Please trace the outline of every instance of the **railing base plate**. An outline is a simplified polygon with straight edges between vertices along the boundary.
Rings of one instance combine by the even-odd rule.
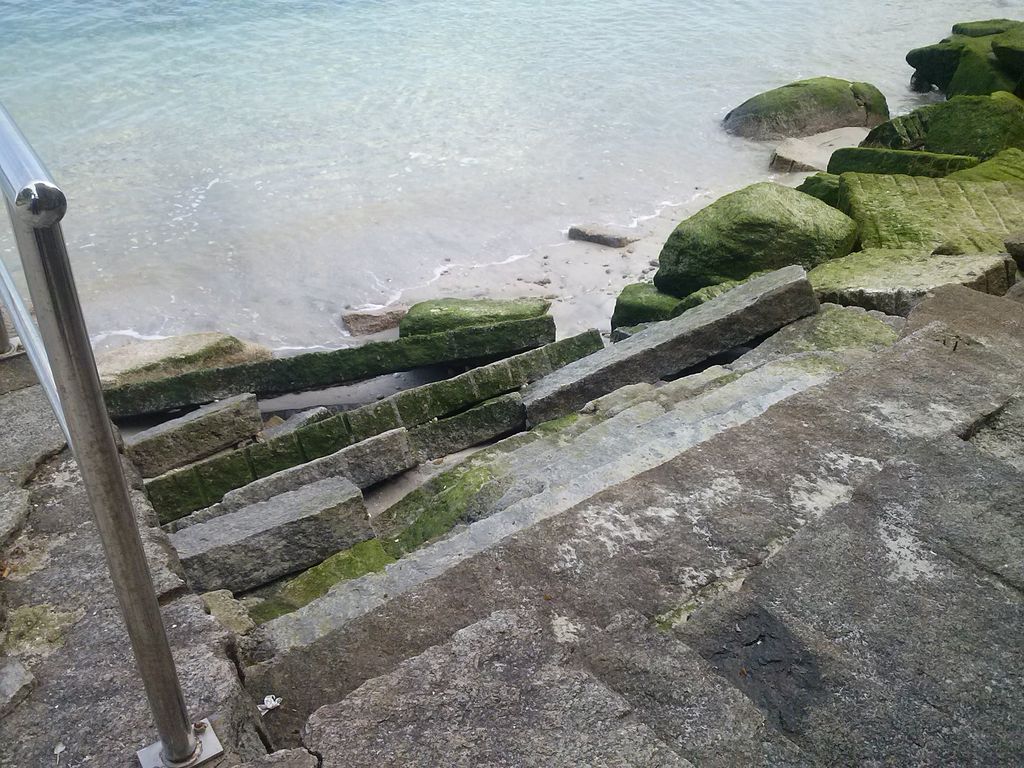
[[[205,725],[204,729],[195,731],[195,735],[199,745],[194,756],[190,761],[183,763],[165,763],[161,756],[162,743],[159,741],[137,752],[137,756],[142,768],[192,768],[203,764],[223,754],[223,748],[208,719],[204,719],[200,722]]]

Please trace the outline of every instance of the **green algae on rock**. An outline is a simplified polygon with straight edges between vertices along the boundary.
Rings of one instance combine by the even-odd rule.
[[[416,303],[399,322],[400,337],[436,333],[460,328],[533,318],[544,315],[551,304],[547,300],[536,298],[502,299],[473,299],[444,298]]]
[[[627,285],[617,297],[611,321],[612,330],[621,327],[629,327],[648,322],[664,320],[670,318],[680,301],[678,297],[662,293],[651,283],[644,282]]]
[[[795,189],[816,198],[833,207],[837,207],[839,200],[839,175],[820,172],[809,176]]]
[[[976,157],[909,150],[903,150],[874,147],[848,147],[837,149],[832,155],[828,165],[828,173],[838,175],[847,172],[898,174],[915,176],[942,177],[977,165],[980,161]]]
[[[3,640],[0,649],[3,653],[17,656],[46,657],[64,645],[67,634],[71,627],[86,614],[82,607],[71,611],[59,610],[52,605],[44,604],[19,606],[9,611],[3,629]]]
[[[688,295],[679,301],[672,315],[672,318],[722,295],[753,278],[760,276],[767,272],[761,271],[752,274],[743,280],[729,280],[702,288]]]
[[[1024,150],[1016,149],[1007,149],[992,158],[973,167],[950,174],[947,178],[964,181],[1003,181],[1024,183]]]
[[[917,90],[924,90],[933,85],[948,96],[965,95],[986,95],[1001,91],[1014,92],[1022,76],[1021,60],[1018,54],[1024,34],[1024,23],[1010,20],[996,19],[958,24],[953,27],[953,34],[936,44],[914,49],[907,54],[906,60],[915,70],[913,81]]]
[[[761,140],[807,136],[838,128],[856,126],[872,127],[888,119],[889,113],[884,95],[873,85],[829,77],[820,77],[792,83],[754,96],[727,114],[723,122],[726,131],[748,138]]]
[[[223,333],[208,332],[190,334],[134,343],[96,354],[96,361],[103,387],[115,387],[129,384],[153,381],[186,373],[270,359],[271,353],[269,349]]]
[[[990,294],[1003,295],[1015,279],[1016,265],[1009,256],[997,254],[939,255],[920,250],[871,248],[821,265],[808,272],[808,277],[820,301],[861,307],[896,315],[905,315],[930,291],[944,285],[957,284]]]
[[[987,159],[1008,148],[1024,148],[1024,101],[1009,93],[998,92],[988,96],[956,96],[945,102],[927,105],[877,126],[868,135],[861,146],[925,150],[931,152],[964,155]]]
[[[679,224],[664,245],[659,258],[660,267],[654,278],[655,285],[663,292],[682,297],[687,296],[702,288],[732,280],[742,280],[756,273],[796,264],[809,268],[823,262],[849,253],[855,241],[856,224],[846,215],[815,198],[788,187],[763,181],[726,195]]]
[[[1005,236],[1012,234],[1024,216],[1024,184],[997,181],[979,182],[894,175],[848,173],[841,176],[840,207],[856,221],[861,248],[909,249],[931,252],[938,249],[944,253],[1001,253]]]

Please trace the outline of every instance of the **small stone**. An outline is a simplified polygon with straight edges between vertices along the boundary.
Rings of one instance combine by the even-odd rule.
[[[398,327],[400,321],[408,313],[409,307],[402,305],[393,305],[370,310],[355,310],[344,313],[341,317],[342,322],[351,335],[356,336],[375,334]]]
[[[0,661],[0,718],[4,717],[14,710],[17,705],[28,696],[34,686],[35,678],[22,663],[19,659],[12,657],[2,657]]]
[[[613,248],[623,248],[640,239],[636,230],[595,224],[572,226],[568,231],[568,239],[573,240],[589,242]]]
[[[246,634],[254,628],[255,624],[242,604],[234,599],[233,594],[228,590],[216,590],[200,595],[203,603],[208,612],[236,635]]]
[[[867,128],[849,127],[829,131],[802,139],[787,139],[778,146],[773,153],[770,165],[770,169],[781,172],[825,171],[834,151],[840,148],[857,146],[866,136],[868,132]]]

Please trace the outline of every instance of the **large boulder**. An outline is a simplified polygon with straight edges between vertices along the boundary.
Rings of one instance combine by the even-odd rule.
[[[895,175],[847,173],[840,177],[840,208],[856,221],[861,248],[909,249],[954,254],[1003,252],[1005,238],[1019,228],[1024,216],[1024,184],[999,181],[972,182],[948,178],[914,177]]]
[[[545,314],[550,304],[547,300],[536,298],[504,299],[475,299],[444,298],[416,303],[399,322],[400,336],[408,336],[437,333],[465,327],[487,325],[493,323],[534,318]]]
[[[986,159],[1007,148],[1024,148],[1024,101],[1009,93],[998,92],[988,96],[957,96],[945,102],[927,105],[877,126],[869,134],[861,146],[924,150],[931,152],[973,156]]]
[[[224,333],[209,332],[189,334],[134,343],[96,354],[96,363],[104,387],[112,387],[157,380],[201,370],[220,368],[253,361],[270,359],[272,353],[266,347],[243,341]]]
[[[680,298],[660,292],[652,283],[638,283],[627,285],[617,297],[611,321],[611,328],[629,327],[644,323],[669,319],[680,302]]]
[[[912,82],[917,90],[927,90],[934,86],[947,95],[986,95],[999,91],[1015,91],[1024,73],[1024,62],[1020,55],[1024,41],[1024,23],[1001,19],[955,25],[951,36],[936,44],[914,49],[907,54],[906,60],[915,70]]]
[[[724,120],[724,128],[730,133],[757,140],[801,137],[845,127],[872,127],[888,119],[889,113],[884,95],[873,85],[829,77],[820,77],[792,83],[754,96],[727,114]]]
[[[815,198],[788,187],[763,181],[723,197],[681,223],[669,237],[660,254],[660,267],[655,277],[655,285],[663,292],[682,297],[708,286],[749,277],[753,273],[795,264],[810,268],[830,259],[846,255],[851,251],[856,238],[856,224],[846,215]]]
[[[807,177],[801,184],[796,187],[797,190],[816,198],[833,207],[837,207],[839,199],[839,175],[827,173],[817,173]]]

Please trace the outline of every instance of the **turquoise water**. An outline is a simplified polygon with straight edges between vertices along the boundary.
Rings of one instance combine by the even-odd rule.
[[[568,224],[592,220],[624,223],[702,190],[728,189],[765,175],[765,148],[725,136],[716,125],[727,110],[755,92],[802,77],[829,74],[870,81],[884,89],[894,110],[912,106],[904,55],[909,48],[937,40],[961,19],[1022,14],[1020,4],[995,2],[820,0],[718,3],[695,0],[488,1],[410,0],[319,2],[256,0],[111,2],[58,0],[37,6],[0,1],[0,96],[71,198],[66,230],[91,331],[97,337],[120,331],[148,335],[218,328],[280,347],[338,342],[337,314],[345,305],[382,304],[429,280],[446,258],[463,264],[499,261],[558,240]]]

